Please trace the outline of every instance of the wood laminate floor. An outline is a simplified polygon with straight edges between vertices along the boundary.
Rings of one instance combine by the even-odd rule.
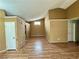
[[[16,52],[14,51],[8,51],[4,54],[0,54],[0,59],[79,59],[79,47],[77,46],[73,43],[69,43],[55,44],[49,44],[47,40],[45,38],[41,37],[36,37],[38,38],[32,38],[27,41],[29,42],[26,42],[26,44],[23,48]]]

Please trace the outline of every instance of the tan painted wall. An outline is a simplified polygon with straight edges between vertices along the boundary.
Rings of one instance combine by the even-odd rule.
[[[31,22],[31,36],[44,36],[45,34],[45,29],[44,24],[44,20],[40,20],[41,24],[40,26],[38,25],[34,25],[34,22]]]
[[[57,8],[55,9],[49,10],[49,19],[65,19],[66,17],[66,11],[63,9]]]
[[[19,49],[24,46],[25,42],[26,42],[25,37],[25,21],[21,19],[17,18],[17,29],[16,27],[17,31],[17,36],[16,40],[17,38],[17,45],[18,43],[17,47],[19,48],[16,49]]]
[[[67,18],[72,18],[79,17],[79,0],[67,9]]]
[[[6,45],[5,34],[5,30],[4,19],[2,18],[0,18],[0,52],[2,50],[6,50]]]
[[[48,15],[45,17],[45,36],[48,41],[50,41],[50,21]]]
[[[28,23],[26,23],[26,39],[29,39],[30,37],[30,24]]]
[[[45,25],[46,31],[46,36],[50,44],[51,43],[56,43],[67,42],[68,38],[67,35],[68,37],[68,29],[67,31],[68,27],[67,28],[68,24],[66,20],[69,20],[65,18],[67,18],[66,10],[58,8],[55,9],[51,10],[49,10],[48,15],[45,20],[45,23],[46,27]],[[64,21],[63,22],[63,20],[64,20]],[[51,29],[48,29],[49,28]]]
[[[67,21],[62,21],[65,19],[55,19],[49,20],[48,15],[45,19],[45,29],[46,37],[49,43],[63,43],[61,42],[65,43],[63,42],[68,42],[68,25]],[[57,20],[57,21],[56,22],[56,20]]]
[[[5,16],[5,14],[4,10],[0,10],[0,51],[5,50],[6,50],[6,46],[5,33],[5,27],[4,22],[4,18],[1,18]]]
[[[62,42],[67,42],[67,37],[68,39],[67,34],[68,36],[68,32],[67,28],[68,30],[68,25],[67,21],[50,21],[50,42],[54,43],[59,42],[57,43]]]
[[[5,11],[4,10],[0,10],[0,17],[6,16],[5,15]]]

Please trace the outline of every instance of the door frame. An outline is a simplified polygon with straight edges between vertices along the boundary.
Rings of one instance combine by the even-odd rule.
[[[16,42],[16,22],[12,21],[6,21],[5,23],[4,21],[4,25],[6,22],[10,22],[15,23],[15,44]],[[12,50],[10,51],[14,50],[18,50],[16,49],[9,49],[7,43],[7,41],[6,42],[6,50]],[[6,37],[6,28],[5,31],[5,39],[7,40]]]
[[[76,24],[71,21],[73,20],[69,20],[68,23],[68,41],[76,42],[75,41],[76,36],[75,38],[76,34],[75,35],[76,28]]]

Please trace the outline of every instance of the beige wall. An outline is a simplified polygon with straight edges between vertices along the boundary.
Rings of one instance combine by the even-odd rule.
[[[28,23],[26,23],[26,40],[30,38],[30,24]]]
[[[45,29],[44,24],[44,20],[39,20],[41,23],[40,27],[39,25],[34,25],[34,22],[31,22],[31,36],[44,36],[45,34]]]
[[[47,38],[50,43],[56,43],[67,42],[68,40],[68,36],[67,38],[68,34],[68,29],[67,31],[68,27],[68,24],[66,20],[69,20],[65,18],[67,18],[66,10],[58,8],[50,10],[49,11],[49,15],[47,16],[48,18],[49,19],[44,21],[46,21],[46,28],[47,26],[46,31],[48,34],[45,36],[49,37]],[[50,25],[48,27],[47,23],[48,24]],[[50,23],[48,23],[48,22],[49,22]],[[48,29],[49,28],[51,29]]]
[[[0,52],[2,50],[6,50],[6,45],[5,34],[5,30],[4,19],[2,18],[0,18]]]
[[[61,43],[68,42],[68,22],[66,21],[62,21],[65,19],[57,19],[59,20],[55,19],[49,20],[49,18],[47,16],[45,19],[45,29],[46,37],[49,43]],[[56,22],[56,20],[57,20],[57,21]]]
[[[45,18],[45,36],[48,41],[50,41],[50,22],[48,14]]]
[[[5,15],[5,11],[4,10],[0,10],[0,17],[6,16]]]
[[[50,21],[50,42],[54,43],[59,42],[57,43],[62,42],[67,42],[68,29],[67,31],[68,27],[68,25],[67,21],[63,21],[59,20],[61,21]]]
[[[25,21],[21,19],[18,18],[16,19],[17,23],[16,22],[17,26],[16,24],[17,28],[16,27],[17,31],[17,39],[16,37],[17,41],[17,46],[18,48],[16,49],[19,49],[24,46],[26,40],[25,39]]]
[[[2,10],[0,10],[0,51],[5,50],[6,50],[6,46],[5,33],[5,27],[4,22],[4,18],[1,17],[5,16],[5,12]]]
[[[58,8],[50,10],[49,11],[49,19],[65,19],[66,17],[66,10]]]
[[[66,18],[66,11],[62,9],[56,8],[58,9],[50,10],[49,13],[45,18],[45,29],[46,37],[50,44],[51,43],[55,43],[68,42],[68,24],[67,20],[69,19],[63,19]]]
[[[67,18],[72,18],[79,17],[79,0],[67,9]]]

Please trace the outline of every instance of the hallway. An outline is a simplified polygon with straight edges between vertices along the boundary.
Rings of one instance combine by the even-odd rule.
[[[45,38],[41,37],[40,38],[38,37],[36,38],[32,38],[29,40],[28,40],[26,44],[23,48],[16,52],[14,51],[9,51],[4,54],[2,54],[0,55],[0,59],[79,59],[79,46],[78,48],[75,44],[71,43],[66,44],[68,43],[56,44],[49,44]]]

